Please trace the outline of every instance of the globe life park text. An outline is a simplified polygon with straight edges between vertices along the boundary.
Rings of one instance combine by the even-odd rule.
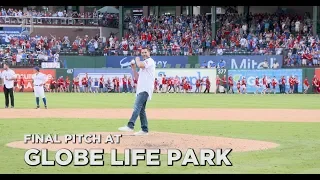
[[[233,166],[228,156],[233,150],[229,148],[225,149],[215,149],[206,148],[200,149],[198,153],[193,149],[191,147],[183,152],[179,149],[167,149],[165,153],[161,153],[161,149],[145,149],[141,148],[125,149],[124,152],[120,152],[115,148],[111,149],[109,156],[105,156],[105,151],[103,148],[99,149],[69,149],[65,148],[57,150],[53,158],[48,158],[49,149],[33,149],[35,148],[26,150],[24,156],[24,160],[27,165],[32,166],[104,166],[106,161],[109,161],[111,166],[137,166],[141,165],[152,166],[159,166],[164,163],[168,166],[178,165],[183,166],[191,165],[198,166]],[[24,143],[39,144],[109,144],[117,144],[121,143],[121,139],[126,135],[118,134],[110,134],[106,136],[103,136],[99,134],[67,134],[62,136],[57,134],[26,134],[24,137]],[[117,158],[120,153],[122,158]],[[131,138],[127,134],[126,138]],[[140,161],[144,161],[144,163],[139,163]],[[167,156],[166,158],[162,156]]]

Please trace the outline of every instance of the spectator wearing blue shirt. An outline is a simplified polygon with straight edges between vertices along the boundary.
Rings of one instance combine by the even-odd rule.
[[[185,45],[184,50],[184,55],[188,55],[189,53],[189,49],[188,45]]]
[[[93,44],[89,44],[88,47],[89,45],[88,50],[90,54],[93,54],[95,52],[95,48],[94,48]]]
[[[252,37],[250,32],[247,37],[247,40],[251,40]]]
[[[216,64],[213,60],[213,62],[209,64],[208,68],[216,68]]]
[[[207,62],[205,61],[204,60],[201,66],[201,68],[207,68]]]
[[[222,58],[218,64],[218,68],[225,68],[225,65],[226,63]]]
[[[21,61],[23,64],[26,64],[27,60],[27,54],[23,52],[21,56],[22,56]]]
[[[265,27],[265,32],[269,31],[269,22],[267,20],[264,25]]]

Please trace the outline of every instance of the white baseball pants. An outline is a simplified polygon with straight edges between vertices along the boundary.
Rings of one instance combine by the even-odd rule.
[[[44,91],[44,87],[42,86],[34,86],[34,93],[35,97],[37,97],[44,98],[45,96]]]

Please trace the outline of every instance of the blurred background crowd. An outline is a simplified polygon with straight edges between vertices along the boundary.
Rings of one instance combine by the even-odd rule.
[[[312,18],[309,12],[303,14],[276,12],[272,14],[260,13],[239,14],[230,8],[223,14],[218,15],[216,19],[216,30],[214,38],[212,34],[211,16],[205,14],[193,15],[182,15],[162,14],[158,17],[154,15],[144,16],[134,16],[126,13],[123,18],[125,30],[123,37],[116,33],[111,33],[104,36],[97,34],[93,36],[86,35],[70,38],[68,34],[60,37],[51,32],[47,37],[37,34],[31,34],[23,36],[11,36],[5,37],[8,43],[2,43],[0,49],[0,59],[9,59],[14,63],[23,65],[29,63],[33,64],[35,60],[54,61],[59,61],[59,56],[68,55],[89,55],[96,56],[137,55],[143,47],[150,47],[152,55],[175,56],[206,55],[284,55],[284,64],[289,66],[300,65],[319,65],[320,59],[320,44],[319,37],[313,33],[313,27]],[[94,9],[90,12],[69,12],[65,10],[53,11],[44,11],[0,8],[0,24],[21,24],[19,17],[33,17],[38,24],[57,25],[67,25],[100,26],[112,28],[117,28],[119,24],[119,13],[116,8],[105,12]],[[70,19],[73,23],[60,19],[62,18]]]

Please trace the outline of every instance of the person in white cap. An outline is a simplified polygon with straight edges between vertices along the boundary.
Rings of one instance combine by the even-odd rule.
[[[135,58],[135,62],[131,62],[131,66],[134,74],[134,79],[138,79],[137,84],[136,94],[136,98],[132,115],[127,125],[123,127],[121,127],[117,130],[128,132],[132,132],[134,129],[135,123],[137,119],[138,116],[140,116],[141,127],[141,131],[135,133],[135,135],[148,135],[149,130],[148,127],[148,122],[145,109],[148,100],[151,100],[152,95],[154,90],[155,68],[155,62],[150,56],[150,50],[147,48],[143,48],[141,52],[142,56],[144,60],[140,62],[140,58],[138,57]],[[136,65],[140,68],[139,73],[136,70]]]
[[[37,106],[36,109],[38,109],[40,108],[39,101],[40,101],[39,97],[41,97],[43,101],[46,110],[47,108],[47,104],[45,95],[44,90],[45,83],[47,82],[47,76],[44,74],[40,72],[40,68],[38,67],[36,67],[34,68],[35,72],[32,76],[33,83],[34,87],[34,94],[36,98],[36,102]]]

